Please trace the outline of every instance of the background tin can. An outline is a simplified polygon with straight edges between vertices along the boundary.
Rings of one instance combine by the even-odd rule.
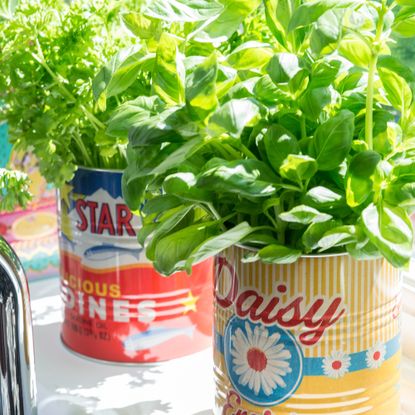
[[[92,358],[115,362],[136,363],[162,361],[194,353],[211,345],[213,260],[208,260],[195,266],[190,277],[184,273],[178,273],[169,278],[162,277],[155,271],[137,242],[136,233],[140,226],[140,219],[131,213],[123,200],[121,190],[121,172],[96,170],[80,168],[72,181],[66,184],[59,192],[59,222],[61,261],[61,286],[64,305],[64,322],[62,328],[62,337],[64,344],[75,352]]]
[[[13,147],[8,140],[8,124],[0,121],[0,167],[24,172],[29,176],[30,182],[29,190],[32,195],[32,199],[25,209],[16,206],[14,210],[9,212],[0,211],[0,235],[12,246],[23,266],[25,273],[29,280],[40,278],[56,276],[59,271],[59,258],[57,224],[55,189],[48,185],[40,173],[36,157],[31,152],[19,152],[13,151]]]
[[[399,272],[382,259],[358,261],[347,255],[304,257],[291,265],[269,265],[261,263],[241,263],[246,252],[242,248],[234,247],[218,258],[216,266],[215,297],[215,364],[216,396],[215,415],[303,415],[337,414],[396,415],[400,413],[399,390],[401,349],[400,335],[401,276]]]

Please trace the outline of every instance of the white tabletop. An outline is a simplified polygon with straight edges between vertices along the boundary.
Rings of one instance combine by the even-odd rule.
[[[212,415],[214,389],[212,367],[212,351],[208,350],[188,357],[160,364],[152,364],[137,366],[127,366],[97,363],[74,355],[63,347],[59,335],[61,316],[61,303],[59,295],[59,280],[55,278],[30,283],[35,343],[36,364],[38,391],[39,415],[82,415],[86,414],[103,415]],[[404,363],[404,374],[402,382],[403,407],[404,415],[415,415],[415,364],[405,358]]]
[[[63,347],[59,336],[61,317],[61,303],[59,295],[59,279],[49,279],[30,283],[33,317],[38,394],[39,415],[81,415],[85,414],[104,415],[158,415],[162,414],[193,415],[211,415],[214,390],[212,368],[212,351],[208,350],[185,358],[173,360],[165,363],[129,366],[98,363],[76,356]]]

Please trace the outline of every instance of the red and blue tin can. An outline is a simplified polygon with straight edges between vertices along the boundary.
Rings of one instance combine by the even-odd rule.
[[[211,343],[213,259],[209,259],[195,266],[190,277],[185,273],[178,273],[169,278],[162,277],[154,269],[137,242],[136,233],[140,226],[140,218],[132,214],[122,198],[121,183],[122,172],[79,168],[73,179],[60,190],[59,205],[62,297],[64,302],[64,322],[62,328],[62,340],[67,347],[82,355],[101,360],[128,363],[139,363],[163,361],[194,353],[209,347]]]

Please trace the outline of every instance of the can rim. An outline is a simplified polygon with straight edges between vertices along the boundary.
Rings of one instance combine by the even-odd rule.
[[[95,171],[99,172],[118,173],[123,173],[124,169],[110,169],[100,168],[88,167],[80,165],[77,165],[77,172],[78,170]]]
[[[299,259],[303,258],[308,259],[339,257],[348,256],[352,257],[349,253],[345,251],[345,252],[334,253],[322,254],[313,254],[301,255]],[[251,247],[241,244],[235,244],[236,247],[250,251],[255,252],[259,251],[260,248],[255,248]],[[381,259],[383,258],[380,254],[379,256],[363,259],[357,259],[360,261],[373,260],[377,259]]]

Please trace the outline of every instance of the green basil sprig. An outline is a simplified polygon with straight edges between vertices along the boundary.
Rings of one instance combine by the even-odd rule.
[[[191,265],[234,244],[242,244],[256,249],[244,260],[283,263],[294,262],[303,254],[348,252],[357,257],[383,256],[395,267],[407,266],[411,255],[412,231],[409,217],[415,206],[415,109],[412,72],[391,55],[392,36],[414,36],[410,23],[415,17],[415,9],[404,0],[392,3],[385,0],[287,0],[194,2],[165,0],[161,2],[144,1],[140,14],[128,17],[127,25],[148,48],[150,95],[122,101],[110,120],[108,130],[129,136],[128,165],[123,177],[124,195],[132,209],[141,212],[144,226],[138,237],[160,272],[167,275],[180,270],[190,271]],[[147,30],[154,27],[154,36]]]

